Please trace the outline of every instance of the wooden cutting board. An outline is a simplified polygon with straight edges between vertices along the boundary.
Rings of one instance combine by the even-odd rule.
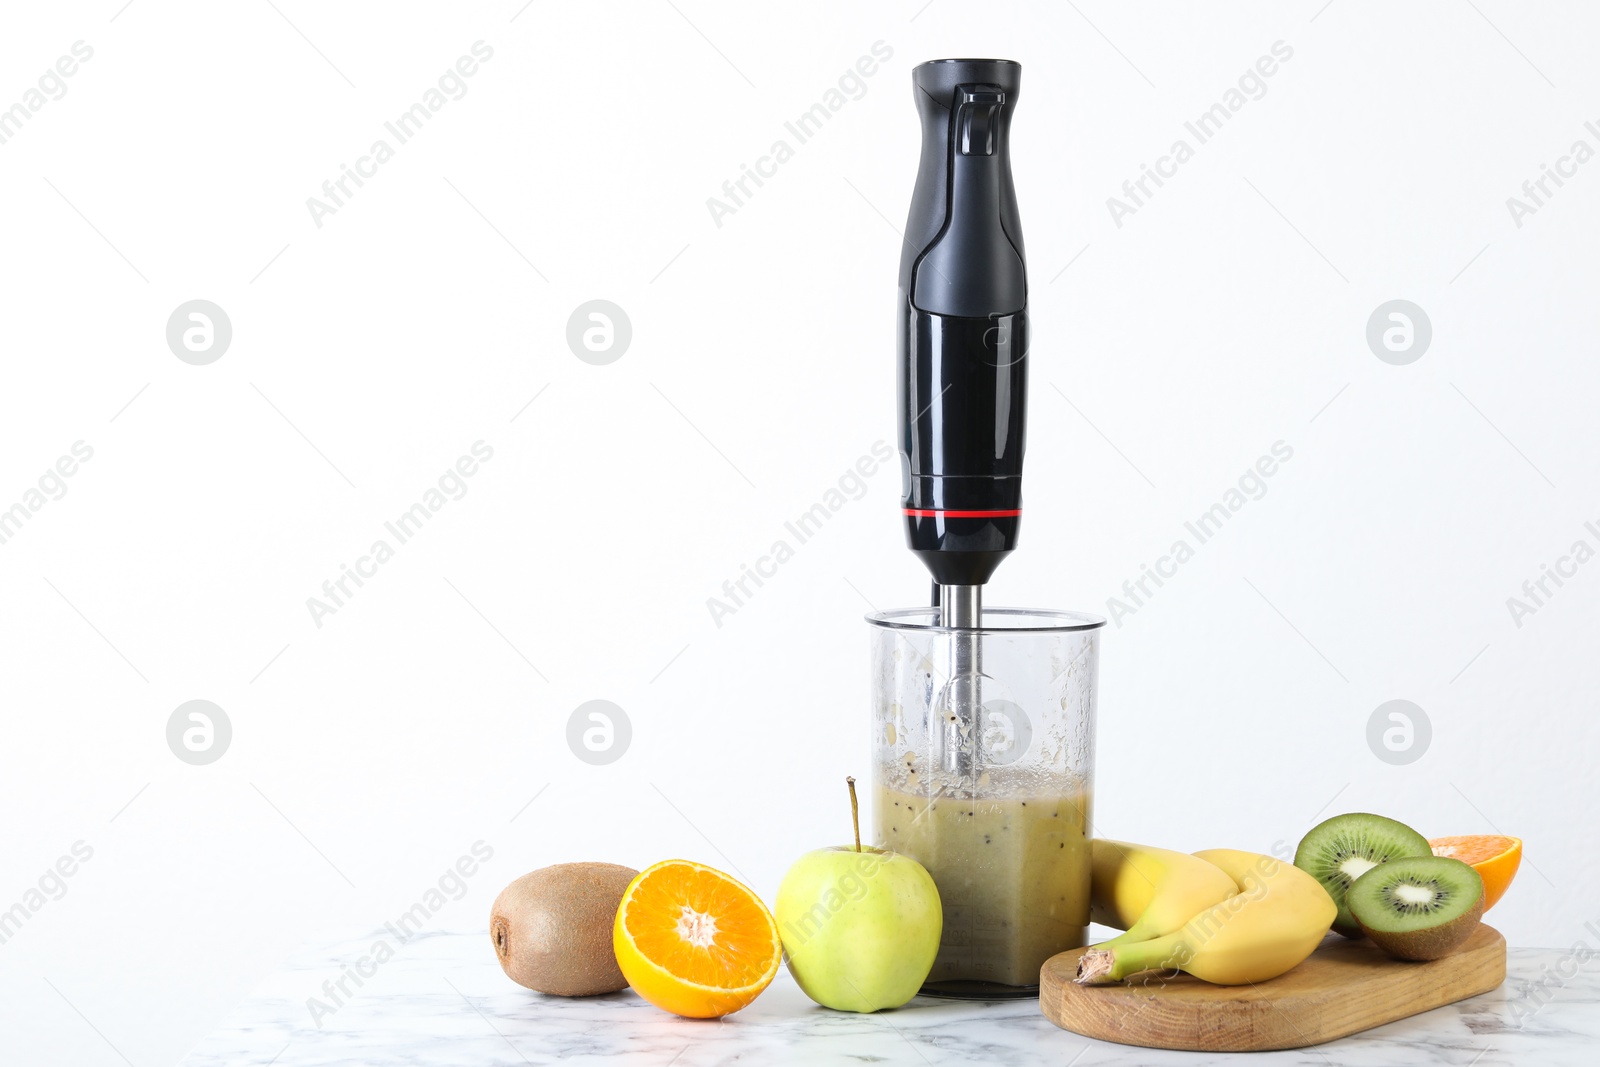
[[[1506,941],[1497,930],[1482,924],[1456,954],[1432,962],[1396,961],[1365,940],[1349,940],[1331,933],[1313,955],[1285,975],[1253,986],[1217,986],[1186,975],[1153,974],[1114,986],[1080,986],[1071,981],[1084,948],[1061,953],[1046,961],[1041,974],[1041,1009],[1055,1024],[1083,1036],[1130,1045],[1188,1051],[1256,1051],[1304,1047],[1332,1040],[1493,990],[1503,982],[1506,972]]]

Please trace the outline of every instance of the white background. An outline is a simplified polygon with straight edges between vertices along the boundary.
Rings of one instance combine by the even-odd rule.
[[[1527,839],[1527,861],[1494,921],[1516,945],[1568,946],[1593,918],[1598,563],[1585,567],[1518,628],[1505,602],[1600,520],[1595,422],[1598,162],[1587,165],[1519,228],[1505,202],[1600,119],[1596,13],[1577,4],[1308,2],[1190,5],[628,3],[343,4],[112,0],[10,9],[0,40],[0,107],[14,104],[79,39],[94,55],[0,150],[4,387],[0,392],[0,507],[10,507],[79,439],[95,456],[0,549],[5,742],[0,749],[0,909],[11,906],[80,839],[94,855],[0,950],[0,1033],[32,1063],[172,1063],[295,946],[394,918],[480,838],[495,854],[435,925],[479,929],[499,888],[526,869],[581,858],[640,865],[678,854],[740,871],[769,899],[793,858],[849,834],[840,778],[867,774],[865,610],[921,603],[927,579],[903,545],[891,467],[719,629],[705,604],[880,439],[894,442],[894,279],[918,149],[908,72],[928,57],[1001,54],[1025,66],[1013,154],[1031,269],[1032,391],[1023,543],[995,579],[988,601],[1097,611],[1280,439],[1294,458],[1103,645],[1096,820],[1100,833],[1184,849],[1289,847],[1319,818],[1344,810],[1382,811],[1433,835],[1501,830]],[[479,439],[495,451],[467,488],[319,629],[305,605]],[[305,204],[480,39],[494,58],[343,207],[316,227]],[[1105,205],[1281,39],[1294,56],[1144,207],[1117,226]],[[717,227],[705,205],[881,39],[894,55],[764,187]],[[209,367],[179,362],[163,336],[172,309],[196,297],[221,304],[234,326],[231,348]],[[564,740],[571,710],[596,697],[617,702],[632,719],[632,747],[608,767],[580,763]],[[211,766],[180,763],[164,739],[172,709],[199,697],[227,710],[234,740]],[[1364,341],[1368,315],[1395,297],[1426,309],[1434,341],[1410,366],[1382,363]],[[608,367],[582,363],[564,341],[569,314],[595,297],[627,310],[632,346]],[[1368,750],[1368,716],[1397,697],[1426,710],[1434,738],[1417,762],[1393,767]]]

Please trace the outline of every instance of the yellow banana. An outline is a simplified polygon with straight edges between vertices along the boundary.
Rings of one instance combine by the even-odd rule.
[[[1175,931],[1196,914],[1238,892],[1236,881],[1215,865],[1190,854],[1099,838],[1092,841],[1091,920],[1127,931],[1097,947],[1148,940]]]
[[[1175,932],[1147,940],[1090,949],[1080,960],[1076,982],[1098,985],[1151,969],[1177,968],[1214,984],[1231,985],[1260,982],[1282,975],[1306,958],[1321,943],[1338,911],[1334,902],[1316,879],[1292,865],[1255,853],[1216,849],[1194,854],[1226,872],[1237,885],[1237,893],[1197,914]]]

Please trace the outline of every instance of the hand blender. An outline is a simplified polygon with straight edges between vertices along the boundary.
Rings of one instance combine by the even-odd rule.
[[[1041,967],[1050,956],[1083,945],[1089,921],[1091,809],[1099,631],[1105,620],[1069,611],[983,606],[982,589],[1016,544],[1020,522],[1028,343],[1026,270],[1009,156],[1011,121],[1019,94],[1020,67],[1011,61],[956,59],[919,64],[911,73],[923,142],[899,275],[899,424],[906,540],[933,576],[934,606],[870,613],[875,842],[922,864],[938,889],[942,918],[939,945],[922,990],[930,995],[985,998],[1037,995]]]
[[[908,545],[931,571],[941,626],[950,629],[951,678],[942,759],[947,771],[967,771],[982,700],[980,646],[975,633],[982,624],[982,587],[1016,544],[1020,520],[1027,368],[1027,286],[1023,244],[1009,157],[1010,126],[1020,88],[1020,64],[1005,60],[948,59],[922,63],[911,72],[922,129],[921,159],[906,229],[899,276],[899,406],[904,512]]]

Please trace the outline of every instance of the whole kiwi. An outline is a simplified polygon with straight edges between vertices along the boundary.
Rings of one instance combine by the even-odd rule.
[[[628,985],[616,962],[612,938],[614,919],[624,893],[638,872],[625,866],[600,862],[575,862],[555,865],[530,872],[510,883],[496,898],[491,911],[489,931],[501,967],[512,980],[537,992],[566,996],[586,996],[619,991]]]

